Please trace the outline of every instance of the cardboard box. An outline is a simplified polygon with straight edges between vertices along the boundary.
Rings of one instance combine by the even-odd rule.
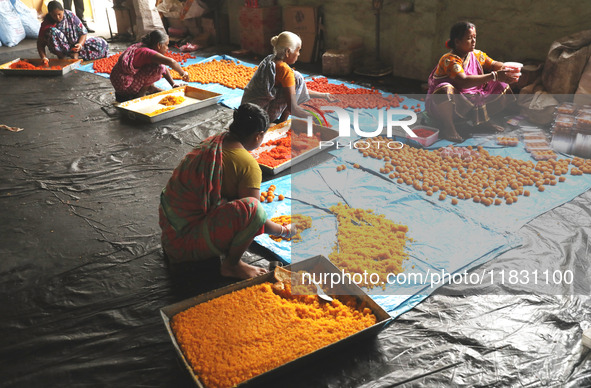
[[[129,34],[130,36],[134,36],[135,28],[135,14],[133,10],[125,7],[114,7],[115,16],[116,20],[117,28],[117,32],[120,34]]]
[[[280,33],[282,29],[281,16],[281,7],[275,6],[274,7],[256,8],[243,7],[240,12],[239,18],[240,26],[240,43],[242,48],[257,54],[264,55],[270,54],[273,50],[270,41],[272,37]]]
[[[166,22],[167,28],[173,28],[183,30],[185,33],[188,29],[185,22],[185,21],[178,19],[180,18],[172,17],[164,17],[164,18]]]
[[[267,33],[272,32],[276,34],[281,32],[282,22],[281,7],[277,6],[272,7],[256,8],[242,7],[239,15],[239,19],[241,30],[256,31],[261,31]]]
[[[300,54],[299,61],[306,63],[311,63],[314,59],[314,55],[318,24],[318,7],[306,6],[291,6],[285,8],[283,14],[284,30],[295,33],[300,36],[302,43]]]
[[[270,44],[270,37],[261,33],[251,34],[241,34],[240,40],[240,44],[242,49],[247,50],[253,53],[265,56],[273,52],[272,46]]]
[[[283,20],[284,29],[302,36],[301,34],[316,34],[318,26],[318,7],[308,6],[289,6],[284,9]]]
[[[201,19],[201,26],[204,33],[207,33],[213,37],[216,37],[217,32],[215,26],[215,24],[213,18],[209,18],[203,17]]]

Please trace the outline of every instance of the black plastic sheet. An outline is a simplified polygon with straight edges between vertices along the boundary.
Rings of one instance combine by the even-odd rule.
[[[231,282],[218,276],[215,261],[187,268],[169,268],[161,250],[157,211],[159,194],[177,163],[196,143],[224,129],[231,120],[231,110],[218,105],[152,125],[121,120],[112,105],[115,96],[108,80],[88,73],[73,72],[63,77],[0,77],[0,124],[25,128],[20,132],[0,131],[0,334],[0,379],[2,387],[130,387],[190,387],[194,384],[178,361],[159,314],[159,308]],[[444,287],[395,321],[372,341],[351,346],[349,351],[318,360],[305,369],[285,373],[268,386],[311,387],[470,386],[591,386],[591,352],[580,343],[583,330],[591,326],[591,295],[576,293],[576,283],[587,286],[590,278],[591,192],[587,192],[572,201],[535,219],[518,232],[524,244],[475,270],[573,269],[575,285],[550,295],[516,285],[496,285],[464,290],[459,286]],[[247,255],[247,260],[267,266],[268,253],[252,249]],[[3,55],[2,63],[13,58]]]

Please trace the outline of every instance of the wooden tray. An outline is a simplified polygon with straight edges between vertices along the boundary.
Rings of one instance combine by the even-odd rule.
[[[60,59],[50,58],[48,68],[44,70],[11,69],[10,67],[12,64],[22,60],[30,63],[35,66],[43,66],[43,61],[39,58],[32,59],[19,58],[4,64],[0,65],[0,72],[1,72],[7,75],[39,75],[50,76],[63,75],[78,67],[82,60],[80,59]],[[58,66],[62,69],[50,69],[51,66]]]
[[[132,119],[146,121],[153,123],[200,109],[216,104],[223,95],[187,85],[124,102],[117,105],[117,108],[126,116]],[[152,113],[166,106],[159,104],[159,101],[167,96],[182,96],[186,100],[177,105],[173,109],[155,115]]]

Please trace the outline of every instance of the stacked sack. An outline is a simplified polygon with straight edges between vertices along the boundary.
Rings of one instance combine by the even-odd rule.
[[[37,39],[40,26],[36,11],[28,7],[19,0],[0,0],[0,43],[9,47],[13,47],[26,38]]]

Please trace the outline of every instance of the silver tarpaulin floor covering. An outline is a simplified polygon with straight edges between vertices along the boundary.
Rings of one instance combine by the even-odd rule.
[[[161,251],[157,211],[158,195],[180,158],[201,140],[224,129],[231,119],[231,111],[219,105],[156,124],[138,124],[120,119],[111,105],[115,98],[109,80],[84,72],[73,72],[63,77],[0,77],[0,124],[25,128],[20,132],[0,131],[0,355],[0,386],[8,387],[190,387],[194,385],[178,361],[158,312],[159,308],[231,282],[216,276],[215,263],[179,271],[168,267]],[[573,270],[574,284],[561,288],[556,295],[547,295],[519,284],[485,285],[464,290],[459,286],[444,286],[412,310],[399,317],[373,340],[349,347],[347,352],[333,354],[301,369],[280,374],[264,386],[300,387],[483,386],[561,386],[574,387],[591,386],[591,351],[581,344],[582,331],[591,326],[591,298],[588,292],[582,295],[576,290],[588,290],[590,275],[591,195],[590,191],[539,217],[517,231],[524,244],[479,267],[475,271],[546,270]],[[249,252],[248,258],[266,265],[265,252]]]

